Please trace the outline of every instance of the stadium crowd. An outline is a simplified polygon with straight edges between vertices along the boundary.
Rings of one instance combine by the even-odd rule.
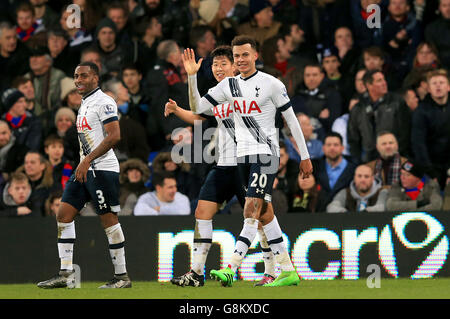
[[[192,160],[197,145],[214,153],[215,140],[194,137],[217,124],[213,119],[191,126],[174,115],[164,116],[164,107],[169,98],[189,110],[187,75],[181,59],[182,48],[194,48],[197,59],[204,58],[198,77],[199,92],[204,94],[217,83],[212,74],[210,52],[219,45],[229,45],[236,35],[245,34],[255,37],[259,46],[258,69],[279,78],[285,85],[305,137],[314,167],[314,175],[302,180],[299,174],[300,155],[292,136],[280,116],[280,167],[274,184],[273,203],[276,213],[369,211],[450,210],[450,87],[448,71],[450,67],[450,0],[130,0],[118,1],[80,0],[66,1],[36,0],[22,1],[6,0],[0,2],[0,192],[0,216],[42,216],[55,215],[66,182],[79,163],[79,145],[77,131],[77,112],[82,100],[73,82],[73,73],[78,63],[88,61],[96,63],[101,73],[101,89],[116,100],[120,116],[121,141],[114,150],[121,165],[121,215],[193,214],[200,188],[213,163]],[[236,200],[224,204],[220,213],[242,213],[242,208]],[[183,150],[182,161],[171,157],[175,147]],[[79,213],[84,216],[95,215],[93,208],[88,206]],[[365,11],[370,4],[378,5],[372,11]]]

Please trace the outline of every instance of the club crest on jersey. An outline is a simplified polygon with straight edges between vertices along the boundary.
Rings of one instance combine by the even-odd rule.
[[[77,125],[77,130],[79,131],[83,131],[87,129],[88,130],[92,130],[92,129],[89,125],[85,116],[81,116],[83,117],[78,117],[76,125]]]
[[[214,116],[219,118],[221,119],[225,118],[229,118],[233,111],[233,110],[230,104],[220,104],[222,105],[218,105],[214,106],[213,110]]]
[[[235,110],[237,112],[239,109],[239,113],[244,114],[250,114],[254,111],[256,111],[261,114],[261,110],[256,101],[251,101],[249,106],[247,108],[246,101],[247,100],[242,100],[242,104],[239,104],[239,101],[235,100],[233,104],[234,108],[234,112]]]
[[[260,88],[256,86],[255,88],[256,92],[256,95],[254,96],[259,97],[259,92]]]

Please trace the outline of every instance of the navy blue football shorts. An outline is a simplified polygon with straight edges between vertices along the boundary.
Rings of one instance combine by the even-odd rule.
[[[273,185],[279,166],[279,157],[267,154],[257,154],[255,155],[249,155],[237,158],[239,172],[241,176],[242,182],[246,187],[246,197],[261,198],[270,203],[272,198]]]
[[[200,190],[199,196],[199,200],[209,201],[221,204],[225,201],[228,201],[236,195],[242,207],[244,207],[245,199],[245,191],[239,173],[237,166],[214,166],[209,172],[203,185]]]
[[[119,194],[120,185],[119,182],[119,173],[110,171],[95,170],[95,178],[93,173],[90,169],[87,174],[87,181],[83,183],[75,180],[75,174],[74,172],[66,184],[61,201],[69,204],[76,208],[79,212],[84,207],[87,202],[91,201],[98,215],[100,215],[111,212],[116,214],[120,211]]]

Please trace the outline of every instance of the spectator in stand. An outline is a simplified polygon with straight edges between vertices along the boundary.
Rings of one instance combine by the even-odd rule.
[[[119,45],[117,41],[117,28],[114,22],[110,19],[106,17],[101,20],[97,26],[95,33],[96,40],[92,46],[100,52],[101,62],[104,68],[104,72],[116,78],[123,66],[132,62],[133,58],[131,54],[131,48],[123,45]]]
[[[314,129],[310,119],[306,114],[300,112],[296,114],[298,120],[303,133],[310,157],[312,159],[319,158],[323,156],[323,144],[321,140],[317,138],[317,134],[313,132]],[[287,133],[287,137],[284,138],[284,143],[286,144],[286,148],[290,158],[298,163],[301,161],[300,154],[296,143],[291,135]]]
[[[153,175],[152,181],[155,186],[155,191],[145,193],[139,197],[133,212],[135,216],[139,216],[150,215],[154,216],[167,215],[190,215],[190,205],[188,197],[177,191],[177,183],[175,178],[170,172],[158,172]]]
[[[59,23],[61,28],[66,31],[69,37],[69,47],[80,52],[84,49],[91,45],[93,41],[92,35],[88,33],[86,29],[80,25],[81,26],[76,26],[72,18],[73,11],[68,10],[68,4],[62,7]]]
[[[47,46],[49,50],[50,55],[53,61],[52,66],[64,72],[66,76],[72,78],[76,67],[80,60],[80,52],[71,48],[68,44],[69,38],[67,32],[60,28],[50,29],[47,33]]]
[[[41,123],[38,117],[34,116],[26,110],[27,103],[25,97],[22,92],[14,88],[12,88],[5,91],[2,96],[2,102],[7,112],[3,114],[2,119],[8,123],[15,137],[18,144],[24,145],[31,150],[37,150],[41,147],[42,131]]]
[[[196,61],[202,59],[201,65],[199,70],[197,74],[197,84],[200,95],[202,96],[207,93],[210,88],[217,84],[217,82],[214,77],[211,70],[212,63],[212,59],[210,54],[214,49],[216,45],[216,39],[215,35],[210,27],[200,25],[192,28],[190,34],[190,44],[193,49],[194,47]]]
[[[443,190],[445,185],[450,156],[450,130],[449,126],[450,120],[450,106],[449,95],[450,85],[447,71],[443,69],[439,69],[428,73],[428,83],[429,95],[419,105],[419,106],[413,114],[412,119],[411,144],[415,160],[426,166],[429,174],[432,178],[436,178]]]
[[[242,24],[238,28],[238,34],[241,35],[245,34],[254,38],[260,47],[261,47],[265,40],[277,34],[281,26],[281,23],[273,20],[273,13],[272,8],[269,2],[265,0],[249,0],[249,8],[251,20]]]
[[[375,177],[371,168],[366,165],[359,165],[355,171],[353,180],[347,188],[343,189],[336,194],[332,202],[327,207],[327,213],[352,212],[384,212],[385,208],[388,191],[382,188],[382,184],[380,180]]]
[[[146,75],[154,66],[156,62],[157,58],[157,48],[163,36],[162,31],[162,26],[160,22],[157,17],[152,17],[148,18],[145,18],[140,24],[138,29],[140,37],[138,51],[138,59],[137,63],[139,66],[143,75]]]
[[[100,83],[103,83],[113,78],[113,76],[107,73],[107,69],[104,66],[101,55],[100,51],[96,48],[92,46],[90,46],[82,51],[81,56],[81,62],[91,62],[96,64],[99,69],[100,79]]]
[[[410,112],[404,101],[401,97],[389,92],[383,73],[377,70],[372,70],[365,73],[363,80],[369,94],[369,99],[358,102],[352,109],[349,116],[348,129],[348,141],[350,148],[350,152],[355,161],[363,163],[373,160],[377,157],[376,150],[376,135],[382,131],[390,131],[396,136],[399,144],[399,151],[406,156],[409,154],[410,146],[410,137],[411,117]]]
[[[441,66],[440,61],[438,57],[438,52],[436,48],[432,43],[428,42],[423,42],[418,45],[414,59],[412,63],[412,68],[405,78],[403,82],[403,87],[415,87],[419,84],[422,79],[424,72],[428,72]]]
[[[103,92],[110,95],[115,100],[118,107],[119,123],[121,134],[121,140],[115,145],[114,150],[116,156],[120,162],[128,160],[130,158],[138,158],[144,161],[146,161],[150,152],[150,150],[147,144],[147,137],[145,129],[140,123],[138,118],[133,118],[132,116],[138,117],[139,112],[133,114],[134,110],[130,110],[130,104],[129,106],[130,97],[128,93],[128,89],[118,80],[112,79],[103,84]]]
[[[443,200],[440,194],[439,186],[437,182],[430,179],[425,173],[425,168],[416,162],[414,162],[407,160],[402,166],[400,178],[400,184],[395,184],[389,189],[386,207],[388,211],[417,211],[419,208],[421,211],[440,210],[442,207]]]
[[[322,51],[321,58],[322,67],[325,73],[325,77],[324,81],[330,86],[334,87],[338,92],[342,99],[342,104],[344,108],[348,105],[353,93],[353,77],[349,74],[341,73],[340,68],[341,63],[339,57],[337,49],[333,47],[329,48],[326,48]]]
[[[0,70],[2,70],[2,75],[0,78],[0,93],[11,86],[12,80],[18,76],[22,76],[29,71],[29,48],[17,39],[15,28],[7,22],[0,22]]]
[[[145,185],[150,176],[150,171],[147,165],[141,159],[130,159],[120,164],[120,193],[119,200],[121,208],[120,215],[132,215],[135,206],[139,197],[149,191]]]
[[[415,90],[412,88],[406,88],[401,91],[401,94],[406,104],[412,113],[413,112],[417,109],[417,108],[419,104],[419,99],[417,95]]]
[[[383,50],[378,46],[373,46],[364,49],[362,54],[364,67],[369,71],[376,70],[382,71],[388,84],[390,90],[396,90],[401,87],[402,79],[398,77],[395,73],[391,64],[387,62],[388,58]]]
[[[347,74],[352,77],[356,74],[358,66],[358,61],[360,57],[361,53],[360,49],[355,46],[353,39],[353,35],[351,29],[347,27],[343,26],[336,29],[334,35],[334,45],[338,51],[338,55],[340,60],[340,65],[339,69],[342,74]]]
[[[56,184],[54,183],[52,169],[51,165],[42,154],[36,151],[29,151],[26,155],[24,161],[24,165],[18,168],[15,172],[22,172],[27,176],[31,186],[32,191],[30,199],[38,205],[39,209],[39,213],[42,217],[45,213],[45,201],[53,190],[58,189]]]
[[[31,71],[24,76],[32,80],[35,91],[35,99],[42,107],[42,112],[40,116],[46,118],[47,122],[53,118],[55,110],[61,105],[60,97],[61,93],[61,80],[66,77],[65,73],[52,65],[52,59],[49,51],[47,47],[35,47],[32,51],[29,61]]]
[[[27,103],[26,110],[36,116],[40,116],[42,113],[42,106],[36,101],[35,96],[35,92],[32,80],[23,76],[18,76],[20,77],[15,78],[12,83],[12,87],[17,89],[23,93],[25,97]]]
[[[279,71],[281,74],[280,79],[285,85],[288,93],[291,97],[295,92],[295,90],[300,83],[303,82],[303,69],[309,62],[305,60],[293,59],[286,41],[284,37],[278,35],[267,39],[261,47],[261,56],[264,66],[263,71],[275,76]]]
[[[317,62],[317,58],[314,46],[313,46],[305,42],[305,32],[300,28],[298,23],[293,23],[283,22],[278,33],[279,35],[283,37],[286,44],[291,55],[294,60],[302,61]]]
[[[79,146],[78,135],[76,125],[76,118],[75,114],[73,110],[67,107],[62,107],[58,109],[55,115],[54,123],[55,127],[51,130],[49,134],[54,134],[62,138],[63,138],[64,151],[64,155],[67,159],[73,163],[73,167],[77,166],[79,162],[80,144]]]
[[[22,2],[16,9],[16,33],[19,40],[31,46],[36,45],[45,45],[45,27],[43,24],[39,24],[36,20],[35,14],[32,5],[28,2]]]
[[[380,14],[378,22],[384,21],[387,13],[388,0],[356,0],[351,2],[351,13],[352,23],[356,45],[361,48],[366,48],[375,45],[381,45],[381,28],[373,27],[373,25],[377,20],[378,16],[374,14]],[[368,11],[368,5],[379,5],[379,12],[371,10]]]
[[[299,14],[300,6],[295,1],[283,0],[269,0],[270,5],[272,6],[272,10],[274,15],[274,20],[278,21],[283,24],[286,23],[296,23],[299,19]]]
[[[342,100],[337,90],[327,85],[324,80],[325,75],[320,65],[316,64],[307,64],[304,70],[304,79],[303,83],[299,85],[294,96],[292,97],[291,102],[296,113],[303,112],[315,120],[315,131],[321,130],[323,133],[319,134],[319,138],[322,138],[323,134],[330,132],[332,124],[336,118],[340,116],[342,112]]]
[[[376,146],[379,156],[378,158],[366,164],[374,171],[375,177],[379,179],[384,187],[388,187],[394,184],[399,183],[400,179],[400,175],[401,165],[408,159],[400,155],[398,151],[398,143],[395,135],[388,131],[380,131],[377,136]]]
[[[439,57],[442,64],[446,69],[450,68],[450,0],[439,0],[439,11],[441,16],[428,24],[425,29],[425,39],[435,45],[439,53]]]
[[[73,164],[64,157],[64,142],[62,138],[56,135],[50,135],[45,139],[44,144],[44,150],[53,169],[53,179],[55,184],[54,188],[64,190],[65,186],[71,175],[74,168]]]
[[[289,199],[289,208],[288,212],[292,213],[301,212],[309,212],[313,213],[316,212],[317,202],[320,190],[320,185],[316,183],[314,175],[311,175],[305,179],[300,173],[297,177],[297,181],[295,185],[293,196]]]
[[[165,103],[170,99],[177,101],[177,104],[185,108],[189,106],[188,89],[187,84],[183,81],[180,67],[182,66],[181,53],[180,49],[176,42],[172,40],[164,40],[158,46],[158,54],[159,60],[153,69],[146,75],[146,82],[148,86],[148,93],[153,98],[150,106],[151,112],[154,112],[158,125],[157,134],[152,140],[151,149],[156,150],[162,149],[170,140],[171,135],[174,129],[182,127],[186,127],[186,124],[179,118],[172,114],[164,118]]]
[[[112,20],[115,24],[117,29],[117,42],[119,46],[133,47],[133,32],[131,24],[129,20],[129,13],[127,5],[122,1],[115,1],[107,6],[106,12],[106,16]]]
[[[82,98],[82,97],[78,92],[74,83],[73,78],[65,77],[61,82],[61,103],[63,107],[67,107],[71,109],[77,116],[79,108],[81,106]]]
[[[39,25],[43,25],[46,30],[48,30],[57,25],[59,21],[59,17],[57,13],[47,4],[49,0],[28,0],[32,6],[34,10],[34,14],[36,21]]]
[[[280,148],[280,161],[277,174],[275,178],[274,184],[275,184],[274,188],[279,190],[289,198],[293,196],[294,189],[299,171],[299,164],[294,160],[289,157],[286,146],[282,140],[279,144]]]
[[[28,149],[25,145],[17,143],[16,137],[12,133],[10,128],[7,122],[3,120],[0,120],[0,171],[2,175],[4,180],[8,179],[10,173],[14,172],[23,162],[26,152],[27,154]]]
[[[61,190],[52,191],[45,203],[45,216],[56,216],[57,213],[61,202],[62,196],[62,192]]]
[[[388,10],[389,14],[385,21],[383,23],[381,31],[384,50],[390,55],[392,65],[394,66],[393,71],[397,73],[399,78],[403,79],[408,72],[412,63],[416,49],[422,39],[422,29],[414,14],[411,10],[408,0],[389,0]]]
[[[32,192],[30,184],[26,175],[22,173],[12,173],[10,180],[6,185],[2,193],[2,197],[0,203],[0,217],[30,216],[40,216],[41,214],[39,203],[32,199],[31,194]]]
[[[214,30],[214,33],[221,39],[223,43],[231,43],[232,39],[236,36],[239,25],[247,20],[249,13],[249,9],[247,5],[240,3],[236,0],[203,0],[199,2],[198,10],[199,20],[203,21]],[[196,1],[190,1],[191,5]]]
[[[319,186],[320,190],[317,200],[316,212],[325,212],[327,206],[333,199],[336,194],[341,190],[349,186],[353,176],[356,165],[343,155],[344,147],[342,143],[342,138],[339,133],[331,132],[325,137],[323,148],[324,156],[319,159],[313,160],[314,171],[313,172],[316,182]]]

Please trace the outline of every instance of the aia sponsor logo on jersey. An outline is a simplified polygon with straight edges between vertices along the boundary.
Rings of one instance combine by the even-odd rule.
[[[76,122],[77,127],[77,131],[92,130],[92,129],[89,125],[85,116],[82,116],[77,118],[77,124]]]
[[[232,115],[233,111],[233,109],[231,105],[229,104],[223,104],[219,105],[216,105],[213,109],[214,116],[219,118],[222,119],[228,118]]]
[[[261,110],[256,101],[251,101],[249,105],[247,105],[247,101],[246,100],[242,100],[241,103],[239,101],[235,100],[233,104],[234,107],[234,111],[237,112],[239,111],[240,114],[251,114],[252,112],[256,112],[261,113]]]

